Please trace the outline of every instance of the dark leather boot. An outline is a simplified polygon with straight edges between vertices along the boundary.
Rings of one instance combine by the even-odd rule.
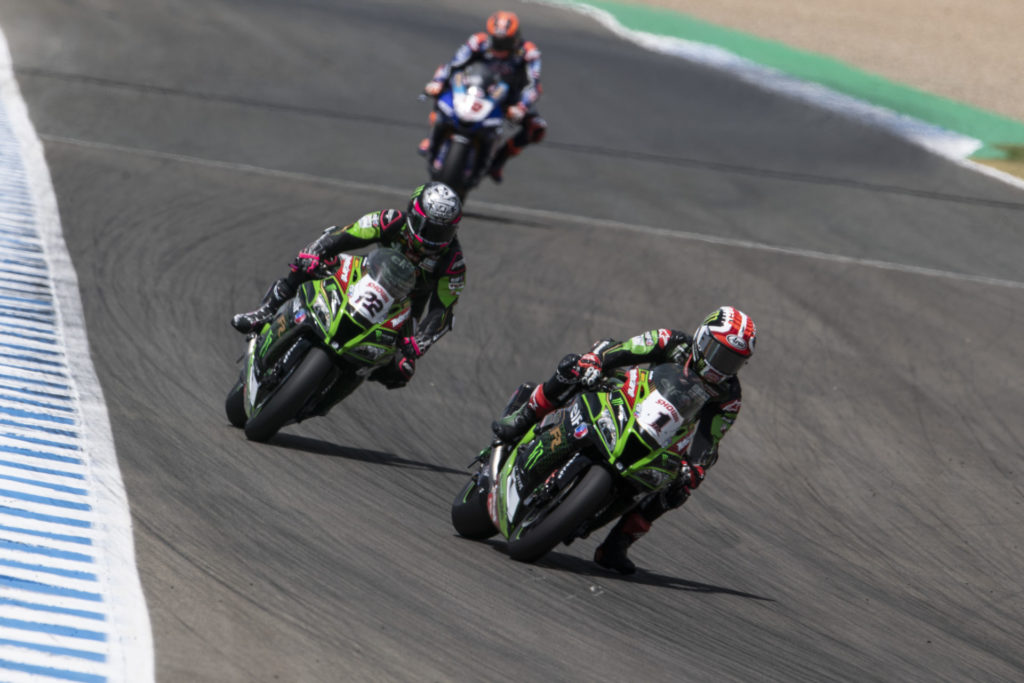
[[[499,439],[508,443],[514,443],[536,423],[537,419],[536,412],[529,402],[507,416],[492,423],[492,429]]]
[[[612,529],[603,543],[595,550],[594,561],[600,566],[627,575],[635,573],[636,565],[627,556],[628,548],[648,531],[651,523],[638,512],[632,512],[623,516]]]

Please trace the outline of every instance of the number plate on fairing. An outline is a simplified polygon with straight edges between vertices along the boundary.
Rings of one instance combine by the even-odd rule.
[[[354,284],[350,293],[350,304],[355,311],[364,318],[375,324],[380,323],[387,319],[389,311],[395,300],[378,281],[369,276],[364,276]]]

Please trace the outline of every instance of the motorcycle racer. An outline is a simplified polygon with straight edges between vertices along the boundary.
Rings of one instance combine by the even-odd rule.
[[[511,156],[517,156],[527,145],[539,143],[546,134],[547,124],[534,107],[541,94],[541,52],[535,44],[520,37],[519,20],[515,12],[499,11],[491,15],[486,22],[486,31],[472,34],[458,49],[450,62],[439,67],[424,88],[425,95],[436,98],[441,94],[453,73],[476,61],[483,61],[500,74],[511,90],[508,100],[512,103],[506,110],[507,119],[520,125],[520,129],[496,154],[487,174],[497,183],[503,182],[503,166]],[[432,134],[419,143],[419,153],[432,159],[437,147],[441,131],[435,124],[437,113],[436,107],[430,118]]]
[[[338,266],[340,254],[378,243],[399,249],[417,268],[416,284],[412,294],[413,333],[401,340],[402,353],[397,354],[393,363],[374,372],[370,379],[380,382],[390,389],[405,386],[414,374],[416,360],[453,327],[453,309],[465,284],[465,262],[456,234],[462,211],[461,199],[444,183],[432,182],[414,189],[406,211],[387,209],[366,214],[354,223],[342,227],[332,226],[325,229],[320,237],[301,249],[289,266],[291,272],[271,285],[257,310],[233,316],[232,324],[240,333],[249,334],[257,331],[274,316],[280,306],[295,295],[299,285],[306,281],[327,276]]]
[[[752,319],[734,307],[724,306],[711,313],[700,325],[693,336],[681,331],[663,328],[649,331],[622,342],[609,339],[598,341],[587,354],[570,353],[561,360],[552,376],[534,389],[525,403],[506,417],[493,423],[492,429],[501,441],[514,443],[544,416],[560,408],[582,389],[593,387],[603,376],[611,376],[613,370],[646,363],[657,364],[671,362],[695,371],[710,396],[694,421],[680,423],[673,434],[667,436],[667,447],[680,456],[682,463],[680,475],[667,489],[646,499],[619,519],[595,553],[594,560],[601,566],[626,574],[633,574],[637,567],[627,556],[628,548],[648,531],[655,520],[669,510],[681,507],[704,479],[706,471],[717,462],[719,442],[736,421],[741,405],[741,388],[737,373],[752,355],[756,340],[756,328]],[[546,450],[573,448],[572,441],[556,434],[547,439],[542,431],[539,437]]]

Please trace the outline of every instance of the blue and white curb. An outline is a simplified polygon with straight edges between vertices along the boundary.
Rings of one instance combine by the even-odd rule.
[[[6,40],[0,30],[0,681],[146,682],[154,679],[151,626],[135,563],[131,522],[102,392],[91,363],[76,276],[62,234],[57,205],[43,151],[15,81]]]

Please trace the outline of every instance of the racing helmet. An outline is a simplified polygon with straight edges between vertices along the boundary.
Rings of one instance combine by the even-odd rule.
[[[421,256],[439,253],[453,241],[462,215],[462,203],[459,197],[448,185],[438,182],[431,182],[416,188],[411,196],[406,216],[405,240],[412,252]]]
[[[488,35],[490,39],[490,46],[493,51],[500,52],[510,52],[518,47],[519,41],[519,19],[515,13],[507,11],[499,11],[492,14],[487,20],[486,26]]]
[[[718,384],[735,375],[752,355],[756,340],[756,326],[752,319],[744,313],[731,306],[724,306],[711,313],[696,330],[690,352],[693,367],[702,379],[711,384]]]

